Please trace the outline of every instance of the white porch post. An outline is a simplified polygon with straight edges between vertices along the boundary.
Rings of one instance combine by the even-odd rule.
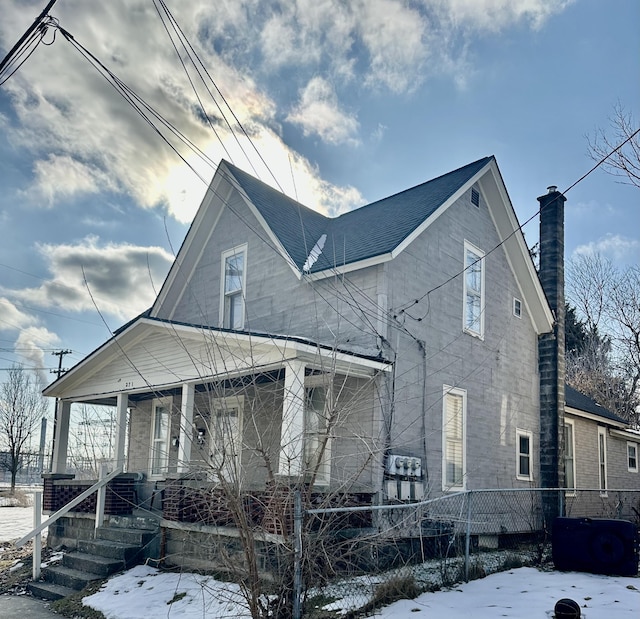
[[[57,406],[57,421],[55,430],[54,447],[54,451],[52,461],[52,473],[66,473],[66,465],[68,445],[68,439],[70,420],[71,402],[59,400]]]
[[[285,476],[299,476],[303,471],[304,425],[304,386],[305,366],[301,361],[293,360],[287,363],[285,370],[285,379],[279,464],[278,474]]]
[[[193,429],[193,417],[195,388],[195,384],[183,384],[182,391],[179,444],[177,472],[182,473],[187,472],[190,467]]]
[[[116,424],[115,447],[115,451],[114,455],[116,468],[121,467],[124,471],[125,459],[125,445],[128,403],[128,394],[124,393],[117,393],[116,414]]]

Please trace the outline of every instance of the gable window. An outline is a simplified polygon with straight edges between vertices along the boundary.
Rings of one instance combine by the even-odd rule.
[[[514,297],[513,302],[513,315],[516,317],[521,318],[522,314],[522,303],[520,299]]]
[[[168,467],[169,443],[170,415],[172,399],[171,398],[153,399],[152,410],[152,428],[150,462],[150,476],[155,477],[161,476],[167,473]]]
[[[209,424],[211,453],[210,458],[214,479],[224,478],[228,482],[237,481],[239,477],[239,469],[242,445],[242,428],[244,401],[244,396],[217,398],[212,401],[211,419]]]
[[[627,442],[628,471],[631,472],[638,472],[638,444],[634,442]]]
[[[482,338],[484,333],[484,253],[480,250],[469,243],[465,240],[464,247],[464,264],[465,268],[464,277],[464,311],[463,324],[464,330],[472,335]]]
[[[516,447],[517,451],[516,455],[517,463],[516,462],[517,479],[524,480],[533,480],[532,465],[532,432],[521,430],[516,430]]]
[[[240,330],[244,328],[245,310],[246,253],[247,246],[243,245],[224,252],[222,254],[221,302],[220,314],[223,328]]]
[[[304,409],[305,421],[304,452],[304,469],[307,477],[314,477],[314,484],[325,484],[329,482],[330,472],[330,420],[331,408],[330,387],[326,384],[326,377],[308,377],[305,381],[305,405]]]
[[[466,484],[466,391],[444,385],[443,394],[443,449],[442,478],[443,490],[457,490],[464,489]]]
[[[601,495],[606,496],[608,487],[607,482],[607,456],[606,433],[606,429],[602,427],[598,427],[598,447],[599,469],[599,486]]]
[[[565,486],[569,494],[575,493],[576,485],[575,450],[574,425],[572,421],[565,420],[564,432],[565,450]]]
[[[471,201],[474,206],[479,207],[479,192],[475,189],[471,188]]]

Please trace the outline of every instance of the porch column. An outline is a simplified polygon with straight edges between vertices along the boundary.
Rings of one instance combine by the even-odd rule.
[[[177,469],[177,473],[183,473],[188,471],[190,467],[193,430],[193,417],[195,388],[195,384],[183,384],[182,391],[180,425],[179,445]]]
[[[116,428],[115,443],[114,464],[116,468],[122,467],[124,471],[125,462],[125,446],[127,415],[127,410],[129,405],[128,394],[124,393],[117,394],[116,413]]]
[[[285,380],[283,404],[279,464],[278,474],[285,476],[299,476],[303,471],[304,429],[304,388],[305,366],[302,362],[294,360],[287,363],[285,370]]]
[[[57,407],[57,421],[55,429],[54,446],[54,451],[52,461],[52,473],[66,473],[66,467],[68,444],[68,439],[70,419],[71,403],[66,401],[58,400]]]

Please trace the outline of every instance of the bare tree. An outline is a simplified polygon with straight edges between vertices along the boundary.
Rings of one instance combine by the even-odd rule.
[[[582,348],[567,353],[567,381],[575,388],[595,399],[598,403],[621,416],[634,425],[638,425],[638,409],[640,401],[640,269],[636,264],[619,270],[608,259],[596,254],[579,256],[570,262],[567,272],[567,295],[584,325],[586,336]]]
[[[5,447],[9,457],[0,464],[11,472],[11,493],[15,493],[16,477],[22,466],[22,460],[31,438],[47,409],[47,401],[42,397],[38,384],[22,366],[14,365],[8,372],[7,379],[0,387],[0,434]]]
[[[640,134],[631,113],[626,111],[619,102],[615,107],[613,116],[609,120],[609,130],[598,129],[593,137],[588,138],[589,154],[594,161],[599,161],[603,159],[621,143],[626,142],[623,146],[615,151],[603,164],[603,168],[610,174],[627,179],[620,182],[640,187]]]

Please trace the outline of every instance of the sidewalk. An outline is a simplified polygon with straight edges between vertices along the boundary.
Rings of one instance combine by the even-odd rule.
[[[20,596],[4,595],[0,597],[0,618],[5,619],[60,619],[61,615],[54,613],[49,606],[49,602],[24,595]]]

